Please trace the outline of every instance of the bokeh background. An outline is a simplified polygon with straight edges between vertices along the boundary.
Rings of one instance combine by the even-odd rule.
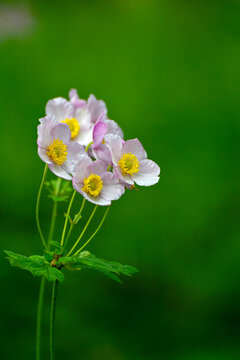
[[[240,284],[239,190],[240,72],[240,2],[236,0],[185,0],[45,1],[6,2],[0,1],[0,131],[1,169],[0,186],[1,236],[0,277],[1,285],[0,308],[0,359],[35,359],[35,326],[39,278],[33,278],[29,273],[10,267],[3,253],[4,248],[27,255],[41,254],[42,250],[35,223],[35,203],[44,165],[37,155],[36,128],[48,100],[58,96],[68,97],[69,88],[77,88],[81,97],[86,99],[91,92],[106,102],[110,118],[115,120],[123,127],[126,139],[138,137],[145,146],[149,157],[161,165],[161,180],[156,186],[128,192],[119,201],[114,203],[103,228],[87,249],[101,257],[136,266],[141,271],[133,278],[128,278],[120,285],[96,273],[65,273],[66,281],[59,288],[57,311],[57,359],[112,360],[231,360],[240,358]],[[48,359],[48,329],[50,290],[48,286],[45,300],[43,346],[44,359]],[[41,220],[45,234],[48,230],[52,203],[44,192],[41,204]],[[55,239],[59,238],[62,228],[63,214],[67,203],[60,206]],[[80,201],[80,195],[74,205],[77,211]],[[101,209],[96,217],[96,223],[101,215]]]

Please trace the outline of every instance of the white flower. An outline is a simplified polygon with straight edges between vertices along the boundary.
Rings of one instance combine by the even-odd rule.
[[[83,155],[79,155],[77,163],[73,171],[73,185],[74,189],[84,196],[87,200],[91,202],[96,204],[105,206],[110,205],[112,200],[116,200],[121,197],[125,190],[124,186],[120,184],[118,178],[112,173],[107,171],[107,164],[100,160],[93,161],[86,153]]]
[[[44,162],[48,164],[49,169],[56,175],[67,180],[71,180],[72,176],[71,175],[76,157],[79,153],[84,153],[83,147],[76,142],[71,142],[71,133],[68,126],[63,123],[58,123],[54,118],[50,117],[46,117],[40,120],[40,125],[38,125],[38,137],[37,141],[38,147],[38,153],[40,157]]]
[[[75,141],[82,145],[87,146],[92,140],[92,134],[94,126],[98,119],[102,113],[105,120],[107,111],[105,103],[101,100],[97,100],[94,95],[90,95],[87,101],[80,99],[77,94],[76,90],[72,89],[69,94],[70,96],[70,101],[60,97],[53,99],[47,102],[46,108],[46,112],[47,116],[50,116],[55,118],[57,122],[62,123],[66,123],[69,127],[71,131],[71,140]]]
[[[135,183],[139,185],[146,186],[150,186],[156,184],[159,180],[160,169],[158,165],[154,162],[147,159],[147,155],[142,145],[138,139],[134,139],[124,142],[119,136],[115,135],[106,135],[105,138],[106,143],[108,146],[111,154],[112,162],[114,168],[114,172],[125,186],[129,187]]]

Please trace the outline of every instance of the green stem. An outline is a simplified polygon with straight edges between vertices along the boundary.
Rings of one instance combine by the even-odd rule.
[[[52,239],[53,236],[55,225],[56,220],[57,212],[58,203],[54,201],[52,215],[50,226],[49,234],[48,238],[48,242],[47,247],[49,251],[50,245],[50,241],[54,239]],[[58,178],[57,182],[56,191],[56,196],[60,195],[59,194],[60,187],[61,183],[61,178]]]
[[[89,148],[93,143],[93,142],[94,141],[90,142],[87,146],[85,150],[87,152]]]
[[[48,167],[48,166],[46,163],[44,170],[42,179],[39,190],[37,199],[36,208],[36,220],[38,231],[42,241],[44,247],[47,249],[47,245],[44,238],[41,228],[39,220],[39,207],[41,195],[42,190],[46,176],[47,171]]]
[[[72,231],[75,224],[76,223],[72,222],[67,235],[65,243],[64,248],[66,248],[67,242],[70,236]],[[83,210],[86,200],[84,197],[83,199],[80,210],[79,211],[76,215],[76,217],[78,217],[80,219],[81,214]]]
[[[63,230],[62,235],[61,241],[61,245],[62,247],[64,243],[64,239],[66,231],[67,226],[69,219],[70,212],[72,205],[74,199],[76,194],[76,190],[74,190],[73,194],[69,203],[69,204],[66,216]]]
[[[37,322],[36,344],[36,360],[40,360],[41,358],[40,347],[41,349],[41,333],[42,313],[43,304],[44,296],[46,279],[42,276],[40,286],[38,303]],[[50,244],[50,240],[52,240],[52,238],[54,231],[56,219],[57,209],[58,204],[54,201],[51,220],[49,233],[48,238],[47,248],[49,251]],[[61,178],[58,178],[58,180],[56,190],[56,195],[59,195],[59,193],[61,182]]]
[[[51,309],[50,318],[50,360],[54,360],[55,358],[55,351],[54,347],[55,343],[55,324],[56,306],[56,302],[57,292],[58,282],[57,280],[53,282],[52,293]]]
[[[44,295],[45,283],[45,277],[42,276],[40,286],[39,295],[38,310],[37,315],[37,319],[36,344],[36,360],[40,360],[41,356],[40,350],[41,340],[41,328],[42,312]]]
[[[82,232],[74,245],[67,255],[68,256],[70,255],[78,244],[84,234],[87,229],[87,228],[91,221],[97,209],[98,205],[95,205],[95,206],[85,226]]]
[[[75,256],[79,253],[80,253],[83,248],[88,244],[97,233],[100,229],[101,228],[106,217],[110,208],[110,206],[108,206],[101,221],[99,225],[95,231],[92,235],[79,250],[75,253],[74,254],[73,256]]]

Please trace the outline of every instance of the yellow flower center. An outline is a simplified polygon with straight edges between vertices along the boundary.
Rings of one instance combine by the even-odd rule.
[[[98,196],[101,191],[103,187],[103,183],[101,179],[101,176],[91,173],[89,177],[84,179],[83,183],[84,183],[82,190],[90,195],[95,197]]]
[[[65,120],[62,120],[62,123],[66,123],[69,127],[71,132],[71,139],[73,139],[78,135],[80,130],[80,126],[76,118],[72,118],[70,119],[66,118]]]
[[[136,174],[139,170],[139,162],[137,158],[134,154],[128,153],[124,154],[123,154],[121,158],[118,162],[118,164],[121,170],[123,175],[129,174],[131,175]]]
[[[47,148],[47,154],[49,157],[51,161],[60,166],[61,165],[67,160],[67,146],[61,141],[63,140],[56,139],[54,140],[53,140]]]

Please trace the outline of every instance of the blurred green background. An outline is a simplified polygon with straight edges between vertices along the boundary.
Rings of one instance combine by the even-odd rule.
[[[101,231],[87,249],[101,257],[136,266],[140,271],[136,277],[124,279],[122,286],[96,273],[66,273],[66,281],[59,288],[57,311],[57,359],[112,360],[231,360],[240,358],[240,263],[239,210],[240,52],[240,2],[232,0],[192,0],[170,0],[61,1],[53,2],[41,0],[21,3],[6,1],[0,3],[0,91],[1,175],[0,180],[1,248],[29,255],[40,254],[42,250],[35,223],[35,203],[44,165],[37,155],[36,128],[48,100],[58,96],[68,97],[69,88],[77,88],[81,97],[86,99],[91,92],[106,102],[110,118],[116,120],[124,130],[126,139],[138,137],[148,152],[148,156],[161,166],[161,179],[158,185],[136,191],[129,191],[119,201],[115,202]],[[0,299],[0,355],[1,359],[35,359],[35,326],[39,278],[33,278],[29,273],[10,267],[2,251],[0,259],[1,294]],[[44,314],[43,359],[48,359],[48,331],[50,290],[48,286]],[[45,191],[41,204],[41,220],[45,233],[48,229],[52,204]],[[60,206],[55,238],[58,239],[62,229],[63,212],[68,204]],[[80,201],[80,195],[75,205],[77,211]],[[99,211],[96,222],[103,212]]]

